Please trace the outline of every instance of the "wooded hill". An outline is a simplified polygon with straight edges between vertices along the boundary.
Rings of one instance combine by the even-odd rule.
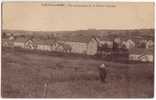
[[[51,37],[55,36],[62,40],[67,41],[74,41],[83,42],[87,41],[93,36],[97,36],[102,40],[111,40],[115,38],[115,37],[119,37],[123,40],[131,39],[135,41],[139,39],[140,40],[144,39],[149,40],[154,40],[154,29],[144,29],[128,30],[101,30],[91,29],[87,29],[89,30],[84,30],[68,31],[33,31],[17,30],[2,30],[2,38],[4,35],[11,34],[9,33],[13,34],[18,37],[24,37],[33,36],[34,38],[38,38],[42,39],[53,38]]]

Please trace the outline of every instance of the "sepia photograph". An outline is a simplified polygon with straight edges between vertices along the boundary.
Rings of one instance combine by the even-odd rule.
[[[1,55],[1,97],[4,98],[153,98],[154,96],[154,20],[154,2],[66,2],[27,2],[3,1],[1,4],[2,8],[1,13]]]

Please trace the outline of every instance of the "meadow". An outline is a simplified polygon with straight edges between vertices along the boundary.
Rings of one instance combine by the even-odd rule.
[[[137,98],[152,98],[154,94],[154,67],[153,63],[140,63],[142,62],[134,63],[124,63],[111,61],[107,61],[104,59],[97,59],[93,57],[85,56],[81,55],[65,54],[56,53],[52,52],[38,51],[26,50],[19,48],[2,48],[2,73],[1,94],[3,98],[25,98],[23,97],[32,98],[44,98],[42,97],[51,98],[113,98],[117,97],[119,98],[123,97],[128,98],[128,97],[132,98],[136,97]],[[107,73],[106,83],[102,83],[99,78],[98,66],[104,62],[107,66]]]

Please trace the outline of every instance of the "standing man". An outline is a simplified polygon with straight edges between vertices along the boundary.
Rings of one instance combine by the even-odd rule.
[[[107,74],[106,69],[106,65],[104,63],[100,65],[99,68],[100,80],[105,83],[106,81],[106,76]]]

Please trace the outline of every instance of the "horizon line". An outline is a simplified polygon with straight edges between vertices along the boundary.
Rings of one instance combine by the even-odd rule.
[[[47,32],[55,32],[68,31],[79,31],[92,30],[113,30],[111,31],[116,30],[147,30],[145,29],[149,30],[153,30],[156,28],[140,28],[126,29],[98,29],[94,28],[91,28],[87,29],[82,29],[68,30],[46,30],[48,31],[44,30],[32,30],[18,29],[0,29],[3,31],[7,30],[10,31],[40,31],[44,32],[42,31]]]

